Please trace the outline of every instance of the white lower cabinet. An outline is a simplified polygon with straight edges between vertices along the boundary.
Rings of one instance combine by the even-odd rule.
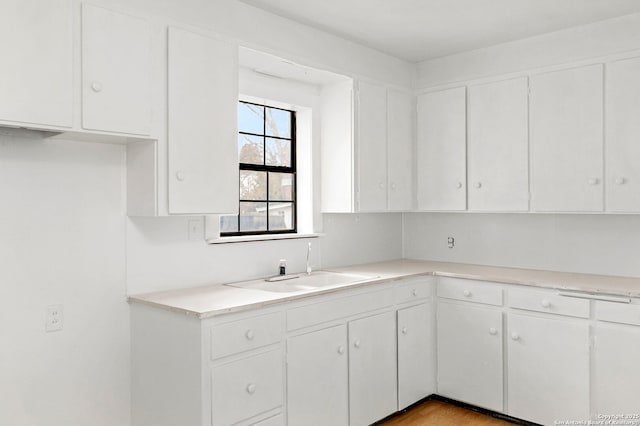
[[[336,326],[289,338],[287,342],[287,417],[289,425],[335,425],[349,425],[348,357],[347,352],[347,328],[345,324]]]
[[[503,411],[503,357],[502,334],[502,312],[497,309],[469,304],[452,303],[439,299],[437,309],[437,384],[438,394],[453,399],[497,411]]]
[[[401,410],[429,395],[435,393],[435,319],[433,315],[431,302],[401,309],[397,311],[398,393],[398,409]]]
[[[594,328],[594,343],[593,362],[594,366],[593,389],[593,406],[592,413],[595,420],[603,420],[603,416],[619,414],[626,416],[623,420],[640,423],[640,305],[608,302],[597,302],[595,307],[597,323]]]
[[[514,417],[547,425],[553,424],[557,421],[585,421],[589,419],[589,392],[590,386],[589,371],[589,321],[576,319],[541,317],[511,312],[508,317],[508,361],[507,365],[508,387],[508,414]]]
[[[349,342],[349,408],[350,426],[368,425],[397,411],[397,390],[396,329],[395,312],[390,311],[384,313],[352,321],[348,324]]]

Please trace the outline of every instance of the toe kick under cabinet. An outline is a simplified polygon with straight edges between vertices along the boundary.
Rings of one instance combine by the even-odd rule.
[[[435,320],[432,296],[434,277],[426,276],[342,290],[323,295],[310,296],[203,319],[193,316],[136,303],[131,304],[132,340],[132,426],[303,425],[369,425],[435,392]]]

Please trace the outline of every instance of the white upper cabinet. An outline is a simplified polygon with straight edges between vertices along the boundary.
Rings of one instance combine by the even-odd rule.
[[[0,70],[0,121],[17,122],[36,125],[34,127],[47,126],[72,127],[73,118],[73,83],[72,4],[71,0],[3,0],[0,16],[0,38],[3,42],[2,63]]]
[[[327,212],[373,212],[409,210],[412,205],[412,165],[414,98],[412,94],[374,83],[359,81],[355,91],[353,81],[345,81],[322,87],[322,175],[322,211]]]
[[[605,166],[606,210],[616,212],[640,212],[640,143],[640,57],[609,63],[606,68],[606,99],[605,108],[606,112],[605,157]]]
[[[387,92],[387,171],[388,197],[387,208],[392,211],[406,211],[412,209],[413,191],[413,150],[415,107],[415,97],[409,93],[389,88]]]
[[[168,152],[169,214],[218,213],[237,214],[239,197],[237,131],[238,75],[238,50],[235,44],[176,28],[169,28],[168,71]]]
[[[527,211],[529,206],[528,163],[528,78],[518,78],[469,87],[468,98],[468,209],[476,211]]]
[[[531,208],[535,211],[563,211],[567,212],[602,211],[603,205],[603,67],[599,64],[531,76],[530,116],[531,140]]]
[[[357,137],[358,142],[357,147],[358,169],[359,211],[384,211],[387,207],[387,94],[385,86],[360,81],[358,85],[357,98],[357,112],[358,116]]]
[[[417,105],[417,197],[419,210],[440,210],[449,211],[466,210],[466,87],[460,87],[441,91],[422,94],[418,96]]]
[[[82,10],[82,125],[84,129],[140,135],[149,135],[151,128],[151,35],[150,26],[145,20],[84,4]]]

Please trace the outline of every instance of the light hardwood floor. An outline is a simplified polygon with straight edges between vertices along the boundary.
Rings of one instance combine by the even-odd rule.
[[[376,426],[427,426],[431,425],[438,426],[459,426],[463,425],[476,426],[511,426],[514,424],[437,400],[430,400],[418,405],[406,412],[376,424]]]

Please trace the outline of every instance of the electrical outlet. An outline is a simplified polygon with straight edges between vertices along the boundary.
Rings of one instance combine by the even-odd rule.
[[[455,245],[455,241],[454,237],[449,236],[447,240],[448,247],[449,249],[453,249]]]
[[[189,241],[202,241],[204,238],[203,231],[203,227],[202,220],[198,219],[192,219],[188,221],[188,237]]]
[[[46,307],[46,318],[45,331],[49,332],[62,330],[63,326],[63,305],[51,305]]]

